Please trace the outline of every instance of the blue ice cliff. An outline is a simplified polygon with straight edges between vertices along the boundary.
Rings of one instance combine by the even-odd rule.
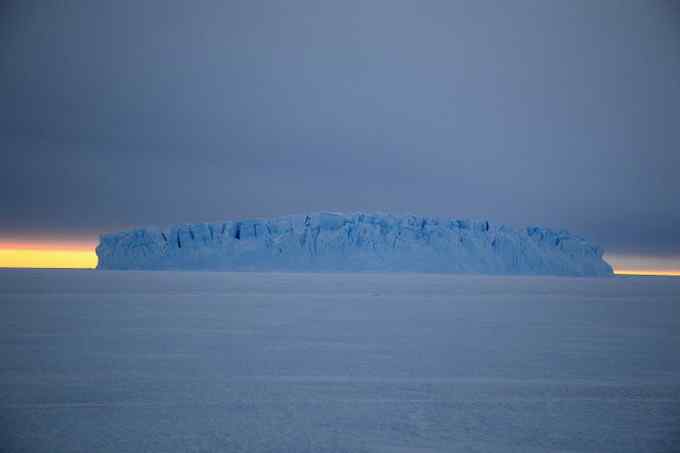
[[[267,219],[232,221],[217,223],[174,225],[166,229],[146,228],[102,235],[96,251],[99,259],[97,269],[178,269],[256,271],[376,271],[592,276],[609,276],[613,270],[602,258],[603,250],[565,231],[558,232],[538,227],[517,229],[484,221],[361,213],[354,214],[320,213],[308,215],[296,215]]]

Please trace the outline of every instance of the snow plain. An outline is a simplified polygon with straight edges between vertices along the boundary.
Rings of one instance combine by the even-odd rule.
[[[587,278],[468,276],[433,274],[343,274],[0,270],[0,452],[451,452],[671,452],[680,449],[680,278]]]

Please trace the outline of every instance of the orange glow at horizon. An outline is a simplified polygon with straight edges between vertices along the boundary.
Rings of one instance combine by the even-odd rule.
[[[50,241],[32,242],[14,242],[0,242],[0,268],[59,268],[82,269],[94,269],[98,261],[95,251],[95,244],[88,242]]]
[[[672,270],[653,270],[647,269],[643,270],[629,269],[615,269],[614,272],[616,275],[620,275],[627,276],[625,275],[636,276],[669,276],[680,277],[680,270],[676,271]]]
[[[659,256],[647,255],[625,254],[614,254],[606,254],[603,258],[613,267],[615,275],[662,276],[670,276],[675,277],[680,276],[680,257],[676,256]]]

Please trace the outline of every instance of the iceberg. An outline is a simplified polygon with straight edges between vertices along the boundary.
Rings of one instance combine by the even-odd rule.
[[[486,221],[400,215],[359,213],[349,214],[323,212],[306,215],[293,215],[267,219],[256,219],[210,223],[173,225],[163,229],[151,227],[101,235],[96,251],[98,258],[98,269],[125,270],[206,270],[251,271],[335,272],[416,272],[583,276],[612,276],[612,267],[602,259],[603,250],[568,232],[539,227],[515,228],[504,225],[494,225]]]

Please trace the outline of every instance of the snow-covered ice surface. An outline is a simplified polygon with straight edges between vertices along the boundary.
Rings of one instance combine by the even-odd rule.
[[[610,276],[613,269],[602,259],[603,250],[568,232],[536,227],[517,229],[504,225],[495,225],[488,222],[442,218],[359,213],[355,214],[318,213],[256,220],[231,221],[223,223],[175,225],[162,230],[157,228],[144,228],[102,235],[97,251],[99,269],[185,269],[275,271],[330,271],[439,272],[528,275]]]
[[[608,278],[501,277],[430,274],[245,273],[177,272],[0,271],[0,452],[450,452],[671,452],[680,450],[680,278]]]

